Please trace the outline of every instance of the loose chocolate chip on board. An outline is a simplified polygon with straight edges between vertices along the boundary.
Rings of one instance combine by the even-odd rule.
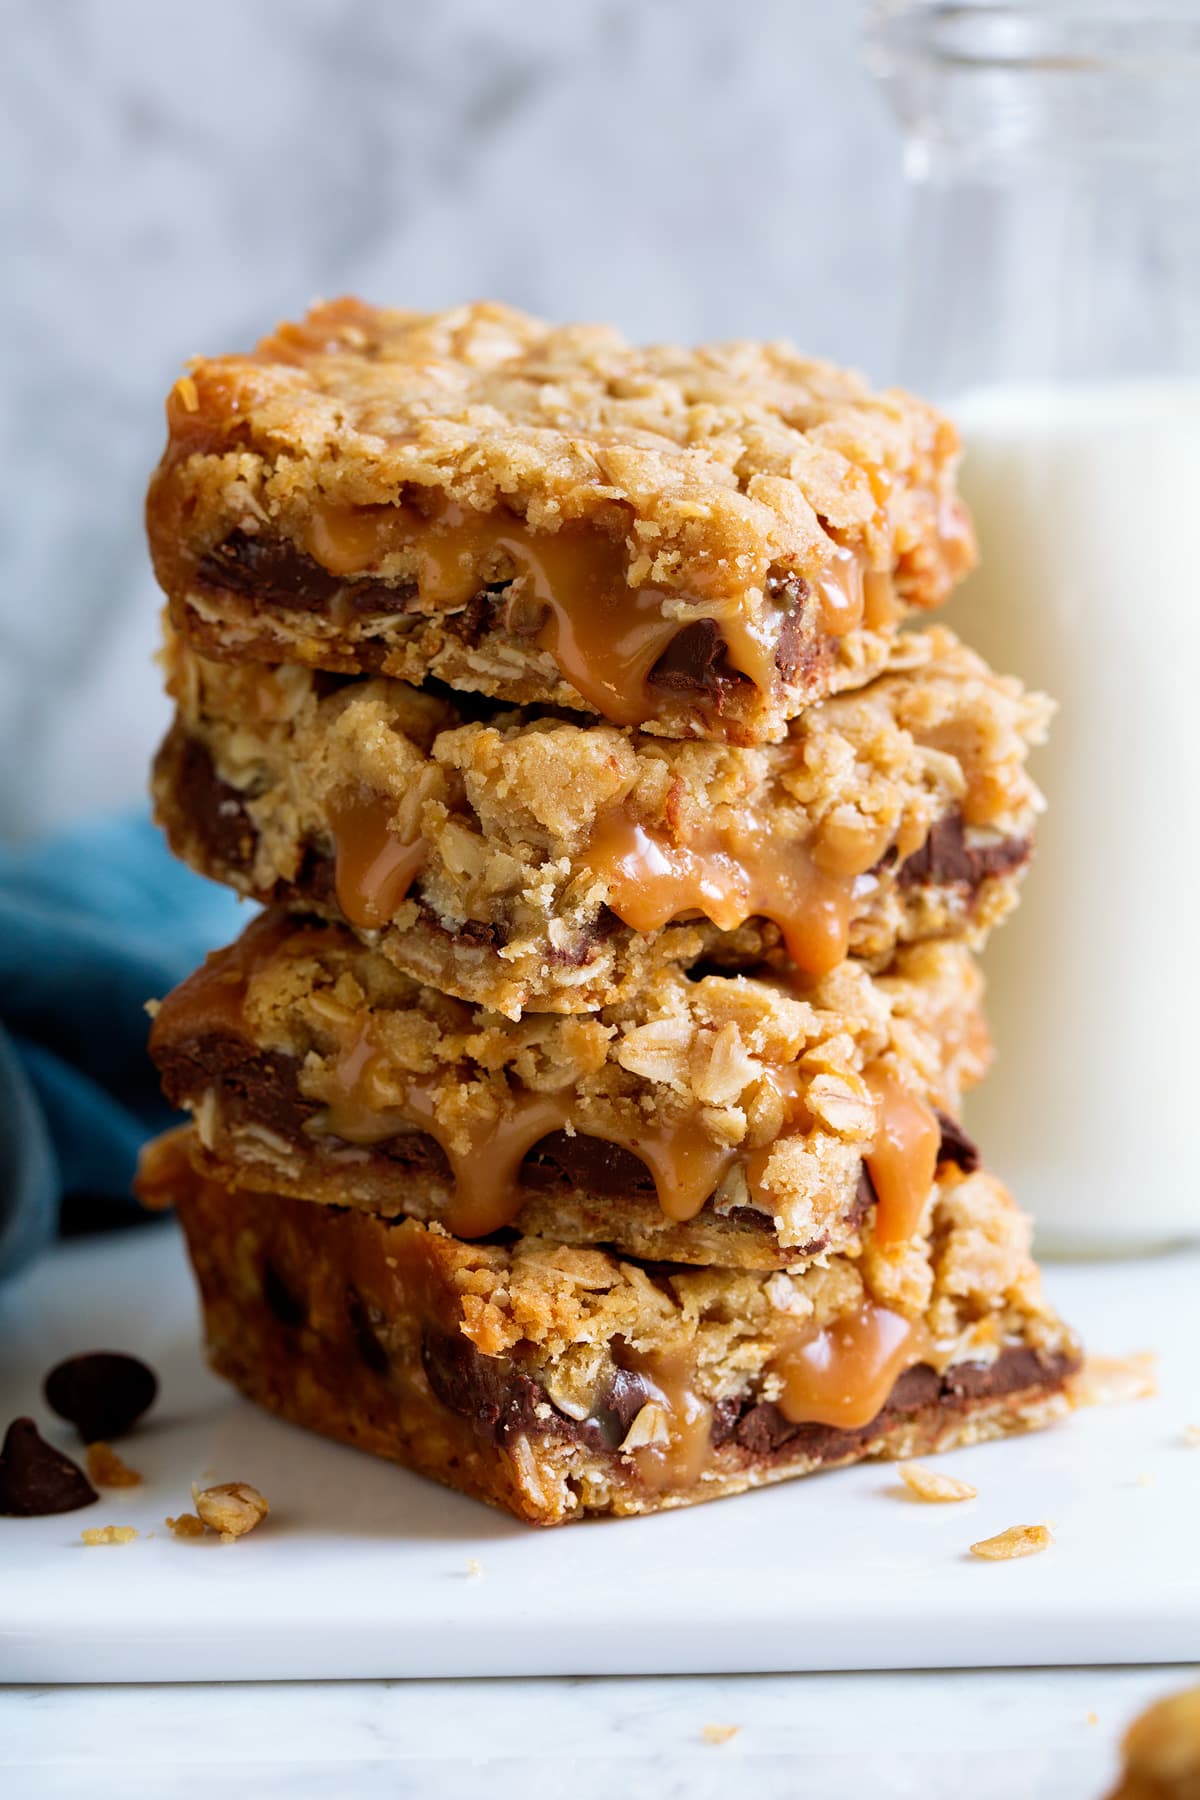
[[[51,1370],[44,1383],[45,1399],[54,1412],[74,1425],[85,1443],[108,1442],[125,1435],[154,1402],[159,1388],[155,1373],[137,1358],[121,1353],[97,1351],[67,1359]]]
[[[14,1420],[8,1429],[0,1453],[0,1515],[32,1517],[56,1514],[81,1509],[98,1500],[97,1493],[83,1472],[74,1462],[43,1439],[32,1419],[24,1417]]]

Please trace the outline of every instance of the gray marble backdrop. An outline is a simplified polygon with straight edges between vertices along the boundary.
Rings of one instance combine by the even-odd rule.
[[[891,367],[901,216],[899,146],[861,63],[857,0],[323,0],[0,0],[0,394],[0,835],[23,834],[138,798],[164,712],[151,662],[158,606],[141,539],[141,492],[161,444],[161,400],[186,355],[245,347],[274,320],[339,291],[419,307],[490,295],[557,317],[611,318],[637,338],[783,334],[886,379]]]

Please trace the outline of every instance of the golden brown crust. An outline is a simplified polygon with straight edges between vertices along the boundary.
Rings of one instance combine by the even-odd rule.
[[[668,845],[693,843],[728,822],[789,846],[798,869],[832,849],[856,871],[846,876],[850,951],[881,968],[899,943],[958,936],[977,944],[1014,903],[1041,799],[1024,766],[1029,746],[1044,735],[1047,703],[992,672],[944,629],[906,638],[902,665],[861,691],[817,704],[792,725],[786,744],[755,748],[667,741],[613,726],[512,712],[474,723],[443,700],[386,679],[352,681],[322,693],[321,679],[300,666],[224,665],[198,656],[171,634],[166,661],[178,719],[155,765],[155,808],[175,850],[203,872],[265,902],[275,899],[334,919],[340,916],[334,875],[339,806],[347,795],[368,796],[398,840],[427,846],[414,883],[370,941],[401,970],[433,986],[516,1017],[523,1009],[586,1012],[633,994],[662,964],[708,958],[743,967],[765,960],[780,943],[779,928],[760,917],[729,933],[696,916],[637,934],[612,916],[613,887],[592,847],[612,813]],[[960,833],[961,853],[921,879],[900,878],[900,862],[926,849],[934,826]]]
[[[236,587],[197,583],[197,570],[235,534],[304,550],[316,508],[455,507],[474,517],[503,511],[540,538],[578,529],[623,546],[628,583],[661,592],[663,606],[733,607],[750,622],[767,618],[780,582],[817,583],[841,549],[892,583],[900,607],[935,606],[972,559],[969,528],[953,488],[959,446],[952,426],[930,406],[896,390],[873,395],[859,377],[772,343],[634,349],[608,328],[548,325],[507,308],[483,303],[433,315],[384,310],[342,299],[281,328],[251,355],[196,360],[170,394],[168,448],[151,486],[147,518],[156,569],[179,625],[215,654],[310,662],[329,669],[375,667],[416,682],[430,675],[514,701],[580,705],[580,697],[545,655],[504,625],[466,639],[440,608],[377,597],[371,610],[391,623],[364,631],[326,606],[282,611],[245,604]],[[771,736],[806,702],[877,667],[891,626],[834,638],[794,599],[798,641],[775,691],[727,696],[724,719],[664,693],[653,728],[675,735],[732,735],[744,742]],[[415,557],[402,551],[355,572],[401,591],[415,579]]]

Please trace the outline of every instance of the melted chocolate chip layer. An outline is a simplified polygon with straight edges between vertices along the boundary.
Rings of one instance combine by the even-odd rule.
[[[260,1049],[231,1034],[212,1033],[156,1046],[154,1052],[165,1096],[181,1110],[210,1090],[217,1090],[229,1125],[259,1125],[312,1154],[320,1149],[305,1126],[322,1108],[299,1091],[299,1058]],[[604,1199],[652,1199],[657,1192],[651,1171],[633,1151],[601,1139],[559,1130],[546,1134],[525,1157],[518,1178],[530,1193],[581,1192]],[[358,1152],[379,1165],[449,1182],[452,1174],[441,1146],[428,1134],[416,1130],[395,1135]],[[955,1119],[938,1112],[942,1135],[938,1160],[952,1162],[968,1173],[979,1167],[979,1152]],[[851,1230],[861,1225],[877,1199],[866,1166],[862,1167],[853,1205],[843,1222]],[[767,1234],[775,1229],[770,1215],[754,1207],[737,1207],[728,1214],[731,1223]],[[829,1240],[822,1238],[788,1252],[796,1260],[819,1253]],[[326,1138],[328,1146],[340,1147],[340,1139]]]
[[[1024,1391],[1050,1391],[1060,1386],[1075,1365],[1066,1355],[1043,1356],[1029,1347],[1005,1348],[992,1363],[956,1364],[941,1374],[923,1363],[900,1375],[883,1409],[867,1424],[854,1430],[788,1421],[775,1403],[734,1396],[715,1406],[712,1427],[712,1448],[734,1445],[752,1461],[764,1463],[785,1455],[829,1464],[858,1453],[892,1426],[922,1412],[958,1412]],[[553,1435],[595,1450],[617,1450],[641,1406],[653,1395],[643,1376],[620,1369],[585,1419],[572,1418],[555,1405],[537,1381],[504,1362],[481,1355],[465,1337],[426,1332],[422,1346],[422,1365],[436,1397],[488,1442],[507,1446],[515,1437]]]

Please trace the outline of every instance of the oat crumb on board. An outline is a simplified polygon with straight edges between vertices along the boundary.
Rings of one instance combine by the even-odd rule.
[[[899,1465],[898,1472],[905,1485],[918,1498],[929,1503],[950,1503],[975,1498],[978,1492],[973,1485],[918,1463],[907,1462]]]
[[[705,1741],[713,1745],[722,1745],[733,1739],[742,1729],[740,1725],[732,1724],[710,1723],[704,1726],[702,1734]]]
[[[207,1528],[220,1534],[223,1542],[231,1542],[255,1529],[270,1512],[269,1502],[256,1488],[245,1482],[231,1482],[203,1489],[193,1489],[193,1502],[200,1519]]]
[[[205,1527],[200,1519],[194,1514],[185,1512],[177,1517],[167,1517],[164,1523],[176,1538],[199,1538],[206,1535]]]
[[[140,1472],[127,1465],[108,1443],[97,1441],[88,1445],[86,1453],[86,1464],[89,1477],[95,1486],[109,1488],[124,1488],[140,1485],[142,1478]]]
[[[107,1526],[84,1529],[81,1534],[84,1544],[90,1547],[115,1544],[125,1544],[134,1540],[139,1534],[132,1526],[106,1525]]]
[[[1046,1524],[1013,1526],[989,1538],[976,1542],[970,1546],[971,1554],[984,1560],[1005,1561],[1024,1557],[1045,1551],[1055,1540]]]

